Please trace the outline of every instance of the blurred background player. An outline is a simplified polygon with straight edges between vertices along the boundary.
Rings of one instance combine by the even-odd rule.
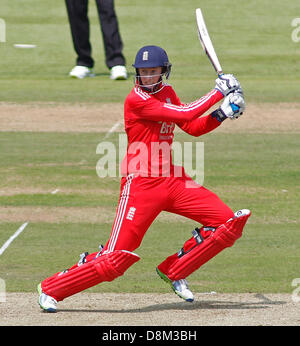
[[[70,25],[74,48],[77,54],[76,65],[69,74],[72,77],[81,79],[87,77],[92,77],[96,75],[93,73],[94,61],[91,54],[92,50],[89,37],[90,33],[88,14],[88,0],[65,0]],[[103,40],[106,60],[105,61],[107,66],[110,70],[110,78],[114,80],[122,80],[127,79],[127,73],[125,65],[126,64],[125,59],[122,53],[123,45],[119,31],[118,22],[114,7],[114,0],[96,0],[96,2]]]
[[[109,240],[104,247],[100,246],[100,251],[90,254],[86,252],[80,255],[80,260],[75,265],[44,280],[39,286],[39,304],[46,311],[55,312],[58,301],[104,281],[111,281],[122,275],[129,267],[140,259],[133,251],[139,247],[147,230],[161,211],[179,214],[193,220],[203,226],[192,231],[192,237],[186,241],[180,249],[157,266],[156,271],[161,278],[168,283],[176,294],[187,302],[193,302],[194,296],[188,285],[186,278],[225,248],[232,246],[241,235],[245,224],[251,213],[245,208],[235,213],[215,194],[192,180],[185,172],[183,167],[174,166],[172,162],[171,146],[173,141],[175,124],[191,136],[200,136],[217,128],[227,118],[237,118],[243,113],[245,106],[242,90],[238,81],[233,75],[227,74],[218,77],[214,89],[200,99],[188,104],[182,104],[172,87],[165,82],[170,76],[171,66],[167,54],[162,48],[155,46],[145,46],[138,51],[134,65],[136,72],[135,86],[125,100],[124,112],[125,128],[128,139],[127,153],[122,163],[121,193],[115,219]],[[207,116],[201,115],[224,98],[222,105]]]

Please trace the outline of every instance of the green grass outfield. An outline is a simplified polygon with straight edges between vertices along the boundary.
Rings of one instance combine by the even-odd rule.
[[[42,279],[75,263],[82,251],[95,252],[99,243],[105,243],[109,235],[113,219],[107,220],[114,212],[118,202],[119,178],[100,179],[96,173],[96,165],[100,157],[96,153],[97,146],[106,134],[97,129],[97,133],[0,132],[0,211],[13,209],[17,217],[8,221],[0,220],[0,247],[27,220],[22,213],[61,209],[87,211],[81,222],[75,214],[76,223],[61,217],[30,222],[23,232],[0,257],[0,278],[5,280],[7,291],[31,292]],[[189,102],[202,95],[214,86],[215,74],[197,39],[194,10],[199,6],[203,9],[208,28],[224,71],[236,73],[243,86],[248,103],[299,102],[299,64],[300,44],[292,41],[292,19],[300,16],[298,1],[263,0],[259,1],[173,1],[115,0],[127,60],[129,68],[139,47],[145,44],[162,45],[167,51],[173,66],[171,81],[182,101]],[[190,287],[196,292],[292,292],[291,281],[299,276],[299,191],[299,131],[294,133],[244,134],[210,133],[199,140],[205,141],[205,186],[216,192],[232,209],[249,208],[253,213],[242,237],[232,248],[227,249],[190,277]],[[0,42],[0,102],[23,103],[45,102],[50,104],[122,102],[132,86],[132,78],[124,82],[111,82],[104,63],[101,37],[94,2],[90,0],[91,36],[95,61],[96,78],[81,81],[69,79],[67,75],[75,60],[64,4],[61,0],[33,1],[1,0],[0,17],[6,22],[6,42]],[[110,283],[105,283],[89,290],[95,292],[169,292],[169,288],[156,275],[155,268],[165,257],[180,249],[195,225],[189,220],[179,222],[170,215],[155,221],[148,231],[140,248],[135,251],[143,258],[122,277]],[[97,207],[103,211],[103,221],[89,221],[89,216]],[[35,49],[16,49],[15,43],[37,44]],[[178,141],[198,141],[183,134],[175,134]],[[111,135],[110,140],[117,143],[117,135]],[[61,189],[55,196],[50,193],[55,189]]]
[[[299,173],[297,159],[300,155],[296,138],[287,134],[251,135],[238,134],[230,136],[230,143],[227,134],[213,134],[205,135],[205,186],[218,193],[222,199],[235,210],[242,207],[251,209],[253,213],[242,237],[233,247],[223,252],[190,277],[191,286],[198,291],[214,290],[222,292],[290,292],[291,282],[298,274],[299,257],[298,240],[300,194],[295,182]],[[0,171],[3,188],[38,188],[45,192],[16,194],[0,196],[0,206],[8,208],[15,207],[31,208],[33,215],[39,208],[70,207],[89,212],[90,208],[100,207],[113,214],[118,202],[119,178],[100,179],[96,173],[95,166],[100,157],[95,150],[100,138],[99,134],[76,134],[2,133],[0,145],[10,149],[0,162]],[[8,291],[32,291],[40,280],[53,273],[64,269],[78,260],[78,255],[83,251],[95,252],[98,244],[107,242],[113,221],[92,223],[87,220],[83,222],[65,222],[58,217],[51,222],[30,222],[24,231],[1,256],[0,277],[6,279]],[[155,273],[155,267],[168,255],[180,249],[195,225],[192,221],[178,222],[169,213],[170,217],[157,221],[149,229],[140,248],[136,251],[143,259],[132,267],[125,276],[111,283],[98,286],[92,291],[165,292],[167,288]],[[0,244],[4,243],[22,223],[1,222],[0,227]],[[186,141],[191,138],[183,134],[176,134],[177,141]],[[53,195],[49,192],[57,188],[63,191]],[[117,141],[117,134],[111,140]],[[62,192],[68,188],[72,192]],[[97,192],[102,189],[107,193]],[[77,164],[83,160],[85,164]]]
[[[299,16],[299,3],[295,0],[284,1],[278,0],[245,1],[241,0],[184,1],[174,0],[115,0],[127,64],[130,71],[137,49],[146,44],[162,45],[167,51],[173,66],[171,81],[181,98],[187,102],[196,98],[214,86],[215,73],[203,51],[198,40],[195,21],[195,8],[202,7],[207,26],[224,71],[228,73],[235,73],[242,83],[248,101],[273,102],[283,101],[292,102],[298,100],[300,91],[299,82],[299,44],[293,42],[291,36],[294,29],[291,25],[292,19]],[[103,45],[94,1],[90,1],[91,39],[97,77],[91,80],[77,81],[71,80],[66,76],[75,63],[75,59],[64,1],[58,0],[27,0],[22,2],[15,0],[1,0],[0,18],[4,19],[6,24],[6,43],[0,43],[0,80],[1,86],[0,101],[17,102],[48,101],[61,102],[118,102],[124,99],[132,82],[131,77],[127,82],[117,83],[113,86],[108,78],[109,72],[104,63]],[[17,43],[37,44],[37,49],[17,49],[13,45]]]

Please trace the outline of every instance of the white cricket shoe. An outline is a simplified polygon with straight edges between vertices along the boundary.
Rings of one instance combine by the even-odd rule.
[[[157,268],[156,269],[157,274],[160,276],[161,280],[162,279],[169,284],[175,293],[181,298],[188,302],[192,302],[194,301],[194,297],[188,286],[187,280],[185,279],[178,280],[174,281],[171,280]]]
[[[113,67],[112,67],[110,71],[110,79],[115,80],[126,80],[128,78],[127,73],[126,67],[122,65],[117,65]]]
[[[41,285],[40,283],[38,286],[38,291],[40,295],[39,298],[39,304],[42,309],[47,312],[51,312],[52,313],[57,311],[57,301],[52,297],[42,292]]]
[[[70,71],[69,76],[75,78],[82,79],[88,77],[94,77],[95,75],[92,68],[91,68],[84,66],[77,65]]]
[[[188,286],[187,280],[185,279],[180,279],[182,280],[173,281],[172,283],[173,289],[176,294],[183,299],[188,302],[192,302],[194,301],[194,297]]]

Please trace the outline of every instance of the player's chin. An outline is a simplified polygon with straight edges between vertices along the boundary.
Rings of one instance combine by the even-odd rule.
[[[143,87],[149,90],[150,91],[154,91],[156,84],[152,83],[154,84],[143,84]]]
[[[152,93],[156,91],[155,88],[156,87],[146,85],[142,85],[141,88],[145,91],[149,93]]]

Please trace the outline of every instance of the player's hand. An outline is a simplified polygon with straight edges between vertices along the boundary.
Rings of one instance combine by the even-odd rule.
[[[241,91],[237,91],[229,94],[229,95],[225,97],[223,102],[219,108],[213,112],[212,113],[212,117],[217,119],[220,123],[221,122],[228,118],[232,119],[236,119],[242,115],[245,109],[245,103],[244,98],[241,89]]]
[[[215,80],[216,84],[215,89],[219,90],[224,96],[226,96],[236,90],[240,88],[241,88],[240,84],[236,77],[232,74],[222,74]]]
[[[236,94],[241,94],[239,95],[244,96],[243,90],[241,86],[241,85],[233,92]]]
[[[224,100],[219,109],[223,114],[226,118],[236,119],[242,115],[245,109],[245,103],[244,99],[243,94],[238,91],[236,92],[231,93],[227,96],[226,96]]]

